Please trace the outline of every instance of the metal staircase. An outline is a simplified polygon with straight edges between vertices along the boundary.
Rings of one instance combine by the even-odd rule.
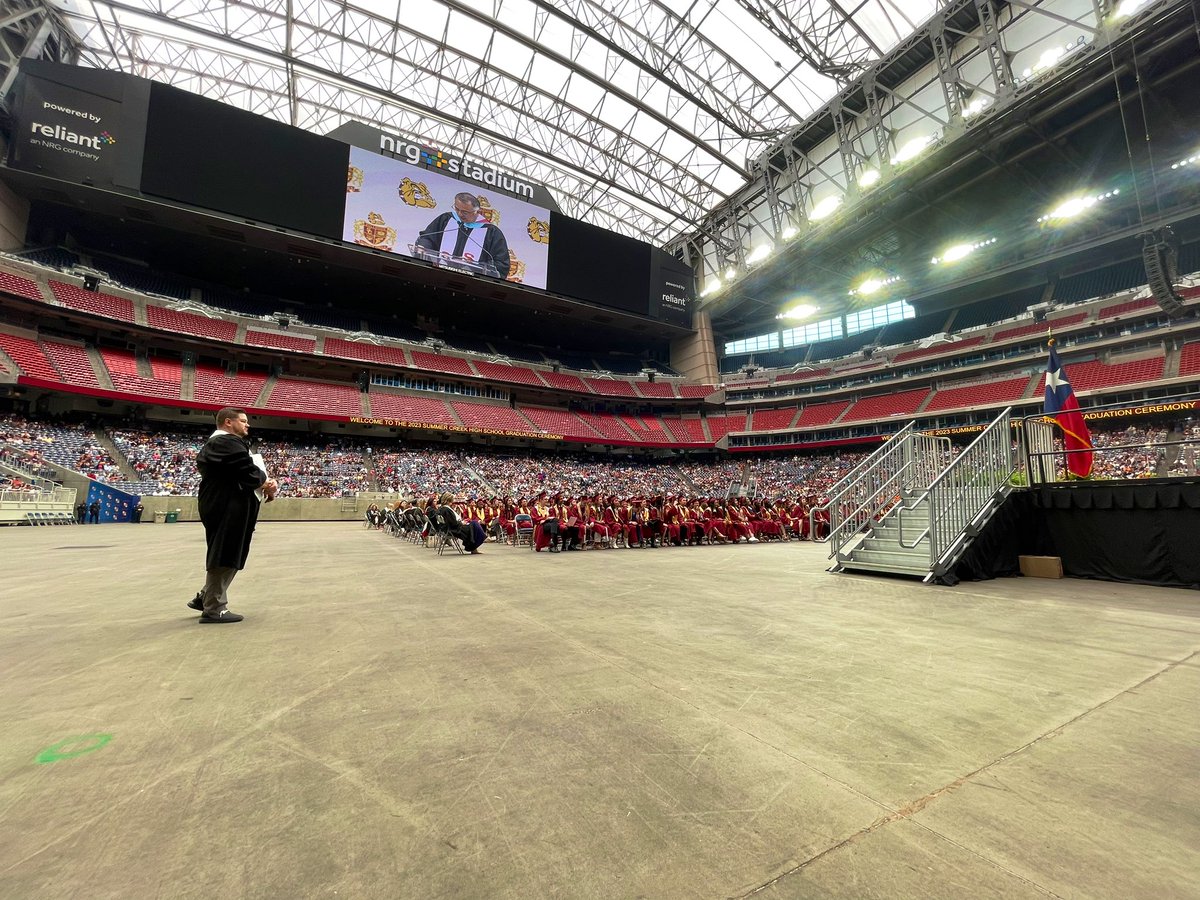
[[[1011,410],[1006,410],[959,455],[953,458],[948,441],[920,434],[911,423],[837,485],[823,511],[829,516],[832,571],[851,570],[906,575],[932,582],[949,572],[1012,490],[1011,477],[1018,464],[1013,444]]]

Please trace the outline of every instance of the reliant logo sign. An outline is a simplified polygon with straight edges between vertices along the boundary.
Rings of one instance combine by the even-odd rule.
[[[381,134],[379,150],[414,165],[418,165],[478,183],[498,188],[517,196],[534,199],[534,188],[513,174],[467,158],[456,157],[439,150],[420,147],[398,138]]]
[[[98,151],[116,144],[116,139],[106,129],[97,134],[84,134],[73,130],[60,124],[46,124],[36,121],[30,122],[31,144],[66,154],[94,160],[100,160]],[[80,118],[91,124],[98,125],[101,121],[102,117],[89,112],[75,109],[47,101],[41,104],[42,110]]]
[[[663,294],[662,299],[665,304],[680,309],[686,309],[688,304],[687,289],[685,285],[667,280],[665,283],[667,289]]]

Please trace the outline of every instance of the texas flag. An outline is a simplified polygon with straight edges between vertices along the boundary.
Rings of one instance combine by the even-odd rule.
[[[1087,452],[1070,452],[1066,454],[1068,471],[1076,478],[1087,478],[1091,475],[1093,463],[1092,441],[1077,400],[1055,349],[1051,345],[1046,371],[1044,409],[1046,416],[1054,418],[1064,435],[1065,448],[1069,451],[1081,450]]]

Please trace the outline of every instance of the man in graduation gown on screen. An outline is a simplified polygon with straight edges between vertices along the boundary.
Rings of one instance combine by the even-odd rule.
[[[418,236],[415,245],[434,255],[461,259],[481,265],[490,274],[507,279],[510,268],[510,256],[506,238],[498,226],[492,224],[482,216],[478,197],[468,192],[460,192],[454,197],[452,210],[436,217]]]
[[[246,413],[241,409],[225,408],[216,414],[217,428],[197,454],[196,463],[202,478],[199,490],[199,514],[204,526],[207,546],[205,586],[187,606],[202,610],[201,623],[229,623],[241,621],[244,617],[227,609],[227,590],[235,575],[245,566],[261,502],[274,499],[278,485],[268,476],[260,455],[251,455],[248,441],[249,425]]]

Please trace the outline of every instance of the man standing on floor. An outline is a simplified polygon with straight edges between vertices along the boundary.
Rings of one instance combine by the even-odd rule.
[[[199,489],[199,514],[204,525],[207,548],[205,586],[187,606],[202,611],[200,623],[228,623],[241,621],[244,617],[227,610],[227,590],[235,575],[245,566],[261,501],[273,501],[278,488],[276,481],[268,477],[260,457],[251,456],[248,442],[249,426],[247,414],[241,409],[225,408],[216,414],[217,428],[199,451],[196,461],[202,479]]]

